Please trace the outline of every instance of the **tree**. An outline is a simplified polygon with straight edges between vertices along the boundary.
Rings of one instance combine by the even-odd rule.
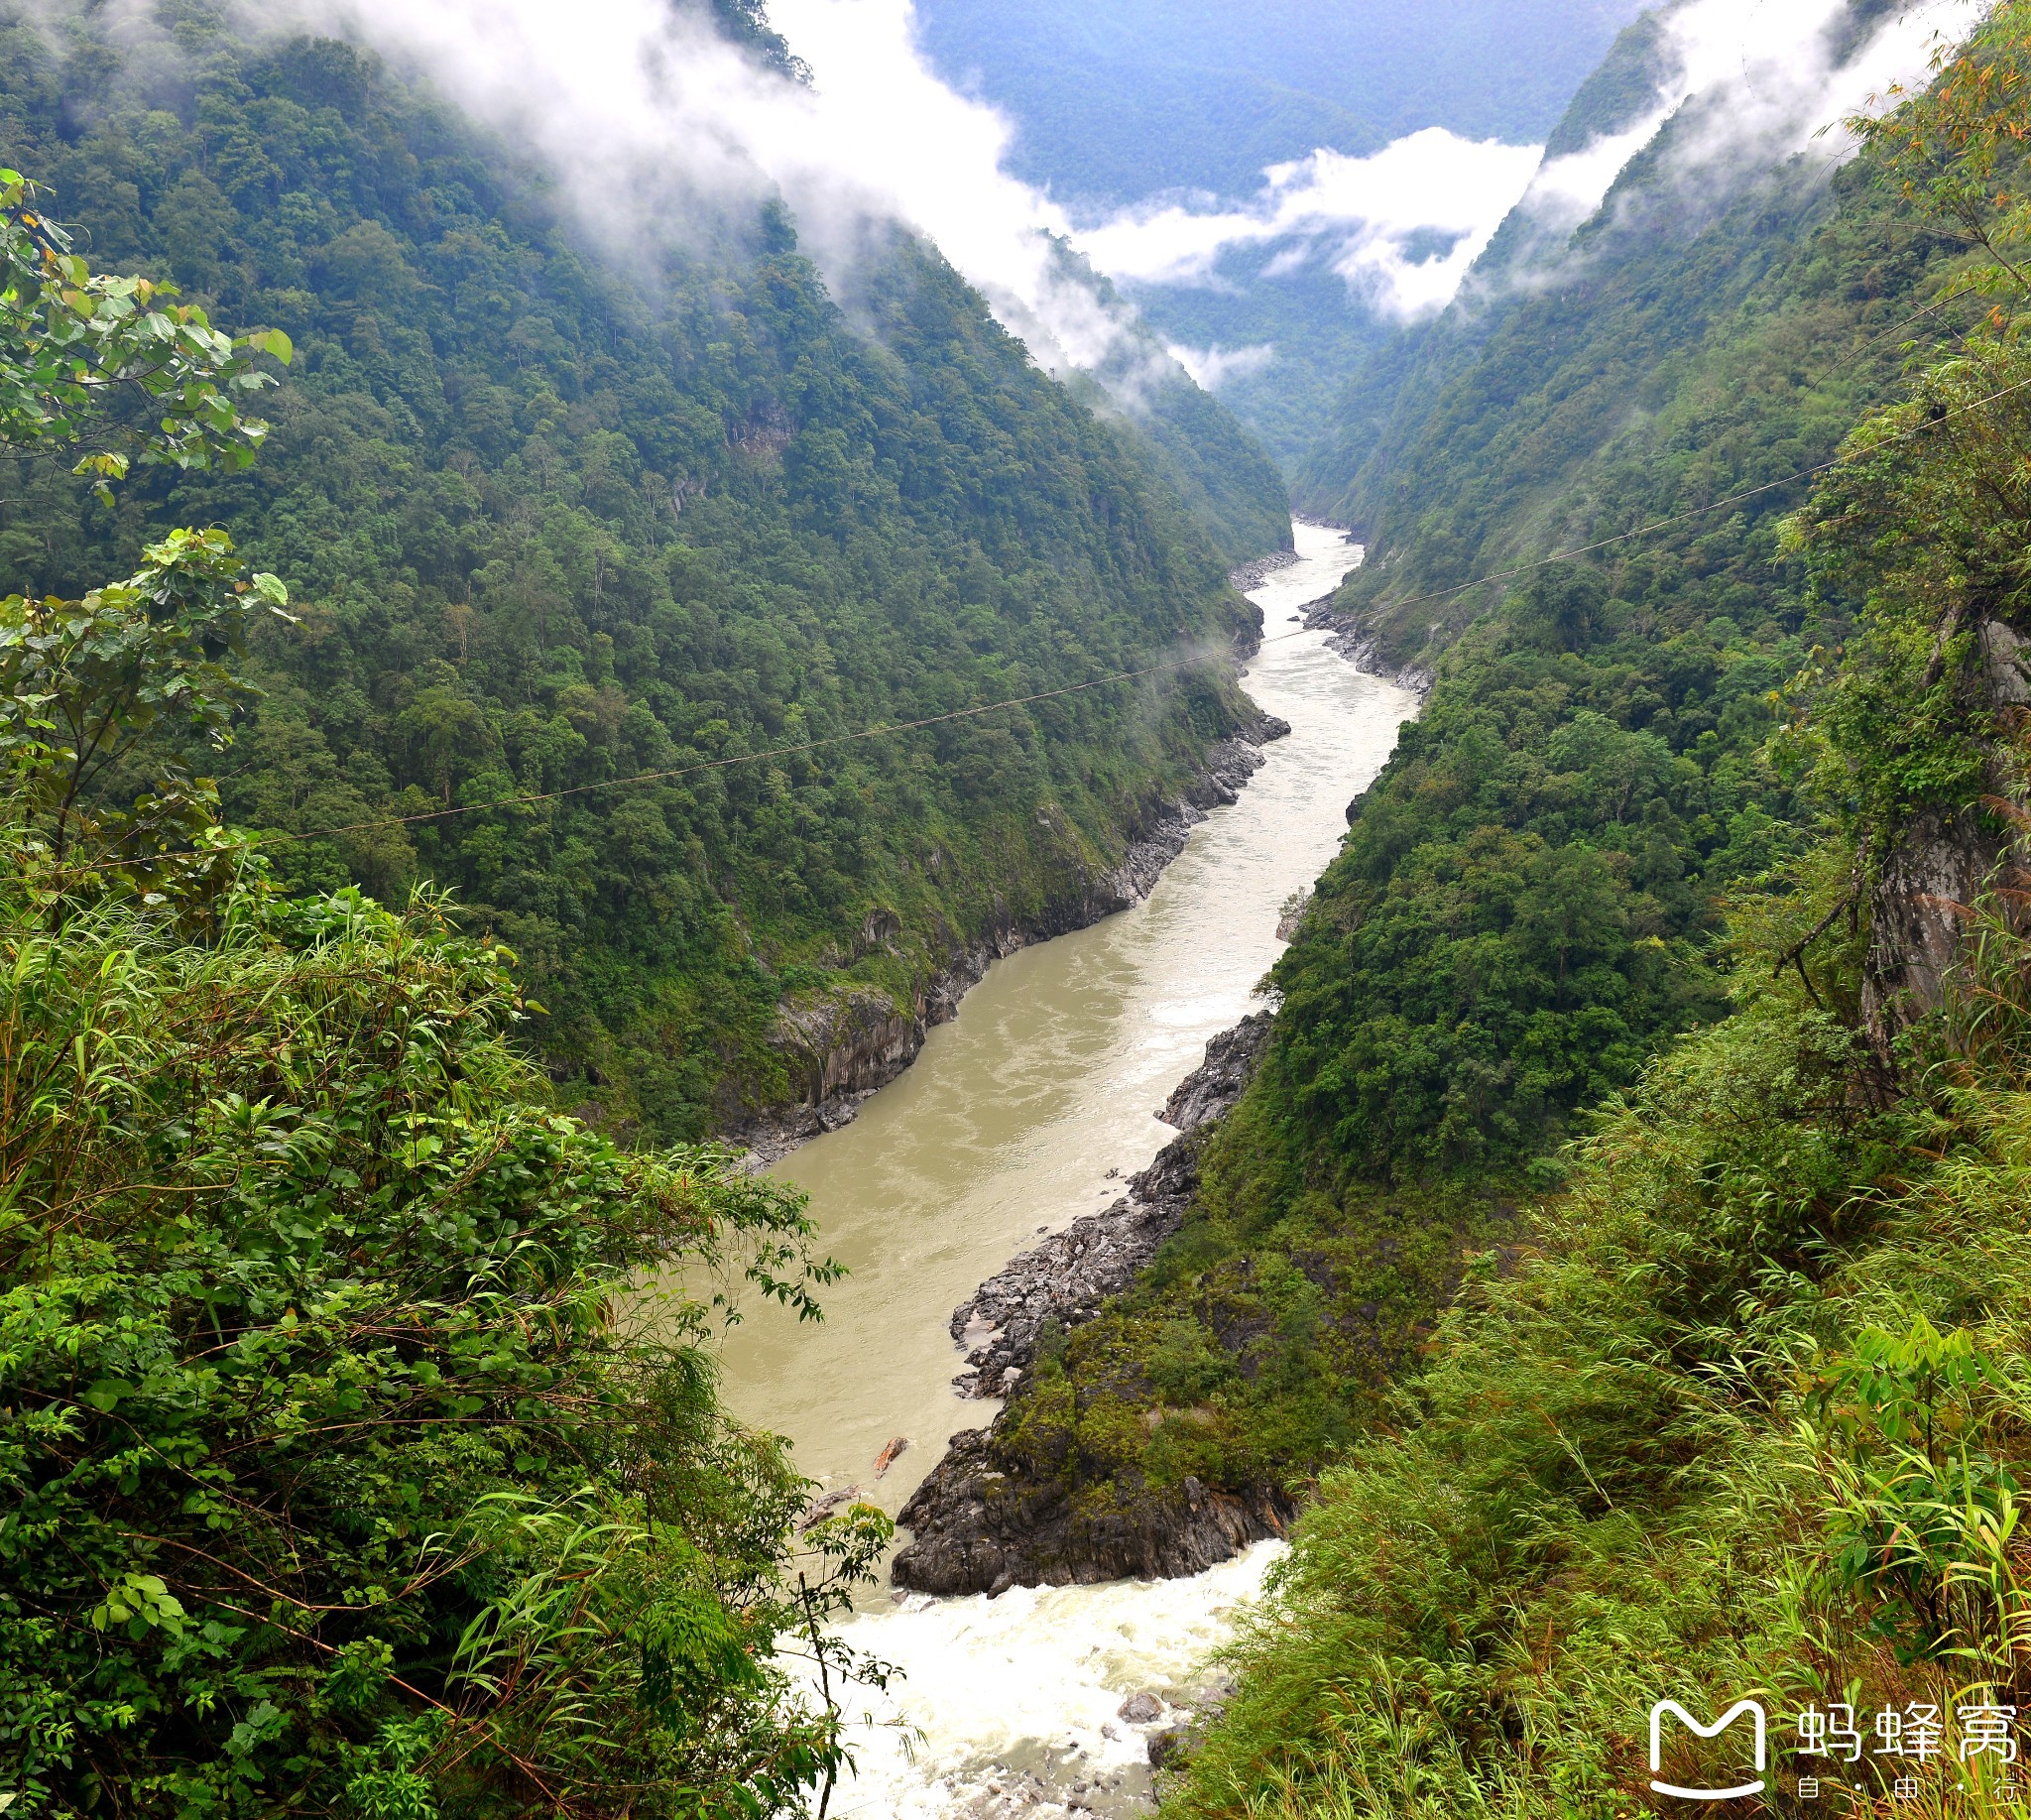
[[[178,717],[214,750],[229,743],[232,714],[252,693],[224,663],[242,650],[251,611],[283,612],[288,594],[272,574],[247,575],[226,533],[179,531],[147,550],[145,567],[126,582],[93,590],[78,600],[12,595],[0,601],[0,748],[15,768],[15,800],[26,825],[18,853],[44,856],[57,868],[57,890],[114,871],[160,900],[215,880],[232,842],[216,835],[216,786],[171,759],[128,808],[107,810],[99,791],[164,720]],[[168,284],[92,273],[61,230],[41,212],[35,186],[13,170],[0,170],[0,447],[37,453],[80,450],[73,468],[106,503],[134,464],[236,471],[255,460],[268,428],[236,402],[274,383],[255,356],[291,361],[290,339],[278,329],[228,337]]]
[[[218,825],[216,785],[169,758],[150,787],[124,809],[104,807],[102,789],[150,735],[176,722],[213,751],[230,744],[232,715],[256,693],[229,664],[244,650],[247,620],[262,609],[285,617],[286,591],[273,574],[246,575],[224,531],[179,531],[147,549],[145,566],[128,581],[92,591],[78,601],[8,596],[0,607],[0,744],[15,769],[15,804],[23,822],[20,854],[48,860],[52,888],[72,893],[82,884],[140,886],[156,901],[216,887],[239,846]]]
[[[0,737],[10,764],[0,853],[0,1779],[14,1815],[272,1816],[767,1815],[799,1810],[843,1765],[835,1687],[867,1669],[823,1630],[889,1540],[881,1513],[854,1506],[797,1536],[809,1492],[777,1440],[743,1433],[719,1408],[703,1340],[739,1288],[815,1316],[814,1287],[829,1279],[797,1197],[706,1148],[638,1154],[548,1108],[544,1081],[514,1044],[526,1011],[505,946],[456,934],[432,897],[391,912],[351,891],[292,900],[263,887],[243,838],[216,824],[211,786],[178,771],[124,811],[97,803],[139,742],[174,719],[216,746],[250,691],[232,666],[250,616],[284,606],[273,576],[246,577],[224,533],[179,531],[150,547],[135,577],[79,599],[0,602]],[[235,458],[250,447],[230,407],[199,404],[185,435],[177,412],[229,363],[206,328],[150,456]],[[16,313],[12,371],[58,371],[89,407],[108,362],[63,365],[64,320]],[[81,414],[57,428],[52,386],[0,404],[0,431],[24,440],[85,434]],[[815,1655],[822,1699],[801,1695],[781,1658]],[[84,298],[140,293],[61,268]],[[642,1288],[657,1277],[721,1285],[711,1297]],[[106,486],[124,471],[103,445],[83,464]],[[203,919],[161,914],[203,891]]]
[[[13,170],[0,169],[0,445],[51,453],[80,451],[73,472],[92,477],[103,501],[135,463],[233,472],[252,464],[267,434],[268,425],[241,412],[237,401],[276,383],[254,358],[264,353],[287,365],[294,350],[282,330],[260,330],[235,338],[213,328],[201,307],[180,303],[178,288],[139,277],[93,274],[60,228],[42,213],[35,185]]]

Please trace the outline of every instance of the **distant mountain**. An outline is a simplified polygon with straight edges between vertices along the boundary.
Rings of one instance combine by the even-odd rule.
[[[1573,93],[1641,5],[1635,0],[1362,0],[1333,6],[1286,0],[1240,8],[1223,0],[1128,0],[1102,9],[1068,0],[919,0],[922,41],[943,75],[1002,106],[1020,126],[1015,171],[1068,199],[1121,204],[1180,186],[1242,196],[1254,192],[1264,166],[1302,156],[1321,146],[1364,154],[1424,126],[1443,125],[1467,136],[1535,144],[1557,123]]]
[[[1789,98],[1776,94],[1769,65],[1781,47],[1755,44],[1756,68],[1688,99],[1623,166],[1597,214],[1571,232],[1518,207],[1444,315],[1391,336],[1332,408],[1330,430],[1298,466],[1294,489],[1302,507],[1361,527],[1372,560],[1345,600],[1399,663],[1446,642],[1491,605],[1493,590],[1445,593],[1469,580],[1591,539],[1602,529],[1602,498],[1660,517],[1705,494],[1716,448],[1731,447],[1766,407],[1742,395],[1743,323],[1784,319],[1783,333],[1806,344],[1818,335],[1812,312],[1833,307],[1824,271],[1799,269],[1799,252],[1860,180],[1816,136],[1818,126],[1925,58],[1925,19],[1878,0],[1848,0],[1804,44],[1815,73]],[[1811,385],[1787,405],[1787,436],[1743,469],[1760,482],[1824,456],[1862,410],[1883,396],[1901,351],[1895,338],[1863,343],[1866,359],[1824,359]],[[1659,83],[1657,40],[1649,19],[1625,33],[1547,141],[1551,155],[1581,151],[1644,118]],[[1844,309],[1887,298],[1871,318],[1884,327],[1939,237],[1917,235],[1845,279]],[[1682,0],[1656,17],[1695,14],[1699,0]]]
[[[1259,197],[1266,167],[1305,159],[1320,148],[1363,158],[1425,128],[1523,146],[1540,144],[1565,114],[1572,96],[1640,8],[1640,0],[1369,0],[1334,6],[1284,0],[1244,8],[1209,0],[1132,0],[1102,9],[1060,0],[919,0],[921,42],[944,78],[1000,106],[1017,126],[1010,168],[1090,221],[1178,199],[1200,209]],[[1292,466],[1326,426],[1326,407],[1387,332],[1370,297],[1335,268],[1344,247],[1330,232],[1323,239],[1277,238],[1226,247],[1192,283],[1136,282],[1131,272],[1112,272],[1166,340],[1179,347],[1280,460]],[[1428,174],[1402,189],[1447,185]]]

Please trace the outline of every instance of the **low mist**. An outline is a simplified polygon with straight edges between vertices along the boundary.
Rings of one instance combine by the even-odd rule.
[[[1011,129],[997,113],[942,84],[917,53],[909,0],[777,0],[769,16],[813,73],[805,87],[720,37],[706,15],[657,0],[611,0],[592,8],[541,0],[240,0],[239,14],[252,33],[312,31],[351,39],[427,77],[442,94],[551,168],[594,241],[625,263],[631,250],[678,239],[713,217],[744,216],[777,193],[793,213],[802,245],[840,296],[851,299],[860,265],[898,226],[928,238],[977,289],[1046,370],[1123,368],[1133,317],[1080,279],[1053,241],[1071,226],[1048,200],[1001,171]]]

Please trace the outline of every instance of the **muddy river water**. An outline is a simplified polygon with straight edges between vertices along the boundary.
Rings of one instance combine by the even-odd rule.
[[[1345,829],[1345,806],[1384,762],[1416,697],[1356,668],[1294,623],[1298,608],[1328,593],[1361,553],[1340,532],[1298,524],[1298,559],[1253,589],[1268,638],[1244,683],[1256,703],[1292,724],[1235,806],[1213,810],[1140,907],[998,962],[900,1079],[868,1102],[854,1123],[805,1145],[776,1169],[808,1192],[822,1247],[853,1273],[822,1295],[827,1319],[815,1327],[759,1307],[725,1339],[721,1360],[726,1400],[745,1422],[790,1436],[803,1473],[896,1511],[958,1430],[990,1421],[999,1404],[960,1400],[949,1382],[963,1364],[946,1327],[952,1309],[1039,1234],[1106,1206],[1174,1134],[1154,1116],[1173,1086],[1200,1061],[1207,1040],[1260,1005],[1255,991],[1277,954],[1280,908],[1329,862]],[[1015,1591],[1001,1597],[894,1603],[885,1587],[846,1625],[851,1640],[904,1669],[891,1694],[855,1703],[873,1710],[855,1743],[860,1774],[833,1796],[832,1815],[915,1817],[1135,1810],[1148,1785],[1142,1733],[1115,1716],[1125,1695],[1145,1690],[1189,1705],[1198,1663],[1225,1636],[1235,1607],[1254,1594],[1278,1544],[1269,1544],[1188,1582]],[[878,1480],[877,1457],[898,1436],[910,1445]]]

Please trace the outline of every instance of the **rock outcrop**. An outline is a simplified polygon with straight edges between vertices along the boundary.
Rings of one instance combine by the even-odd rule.
[[[1082,1513],[1072,1492],[1056,1481],[1025,1481],[1003,1470],[987,1429],[955,1435],[946,1459],[905,1506],[898,1520],[913,1531],[913,1540],[897,1556],[892,1572],[896,1585],[936,1595],[999,1594],[1017,1584],[1091,1584],[1112,1579],[1177,1577],[1203,1572],[1264,1537],[1284,1533],[1296,1510],[1288,1496],[1270,1486],[1235,1493],[1212,1490],[1191,1477],[1173,1490],[1144,1493],[1126,1510]]]
[[[1240,592],[1247,593],[1260,584],[1273,574],[1298,563],[1302,558],[1294,547],[1273,551],[1231,570],[1229,576],[1230,585]]]
[[[929,1594],[998,1593],[1015,1584],[1085,1584],[1122,1577],[1166,1577],[1201,1572],[1260,1538],[1284,1533],[1295,1507],[1279,1486],[1212,1489],[1189,1477],[1179,1488],[1143,1490],[1112,1508],[1092,1509],[1060,1480],[1033,1477],[996,1446],[1008,1409],[991,1428],[963,1432],[899,1515],[913,1535],[891,1569],[896,1585]],[[1197,1185],[1197,1160],[1207,1128],[1232,1109],[1246,1087],[1272,1024],[1266,1012],[1212,1039],[1204,1063],[1174,1091],[1162,1115],[1184,1134],[1130,1183],[1130,1194],[1016,1259],[953,1313],[950,1331],[968,1353],[969,1370],[954,1382],[966,1395],[1019,1396],[1038,1346],[1047,1335],[1091,1320],[1108,1297],[1127,1289],[1184,1218]]]
[[[1215,1036],[1208,1044],[1204,1061],[1174,1089],[1161,1114],[1164,1122],[1189,1135],[1223,1116],[1237,1104],[1253,1075],[1272,1027],[1272,1014],[1263,1011],[1244,1019],[1238,1026]]]
[[[1384,657],[1379,641],[1365,628],[1357,616],[1334,607],[1332,595],[1304,607],[1302,620],[1307,629],[1328,631],[1328,647],[1366,672],[1381,675],[1421,695],[1429,692],[1435,679],[1433,671],[1417,665],[1398,667]]]
[[[1949,977],[1961,960],[1965,917],[2007,857],[2019,870],[2031,864],[2021,823],[2007,828],[1971,803],[1956,811],[1928,806],[1902,827],[1877,868],[1867,902],[1869,937],[1863,968],[1861,1020],[1886,1069],[1893,1070],[1895,1037],[1910,1022],[1942,1006]],[[2031,641],[1998,619],[1977,624],[1957,691],[1976,718],[2001,727],[2022,726],[2031,708]],[[2016,756],[1998,741],[1984,748],[1985,791],[1992,801],[2020,802],[2024,791]],[[1939,632],[1939,648],[1945,651],[1959,625],[1950,618]]]
[[[952,955],[906,1006],[867,989],[850,990],[780,1007],[771,1040],[796,1086],[797,1100],[738,1124],[727,1136],[766,1164],[804,1142],[851,1121],[870,1094],[889,1084],[915,1060],[930,1030],[954,1017],[964,995],[995,961],[1036,941],[1084,927],[1142,902],[1210,809],[1237,802],[1240,791],[1266,761],[1260,747],[1290,734],[1290,724],[1266,712],[1209,750],[1203,768],[1176,800],[1153,801],[1134,826],[1121,861],[1084,878],[1035,919],[1012,925]],[[901,926],[893,913],[877,911],[863,932],[862,950],[896,937]]]
[[[1091,1320],[1107,1298],[1126,1290],[1182,1223],[1197,1181],[1196,1153],[1189,1136],[1231,1109],[1245,1088],[1270,1028],[1270,1014],[1260,1013],[1211,1040],[1204,1063],[1173,1092],[1161,1116],[1187,1136],[1165,1148],[1148,1169],[1132,1178],[1127,1195],[1016,1258],[950,1316],[954,1342],[967,1350],[967,1370],[953,1380],[961,1395],[980,1397],[1006,1396],[1028,1370],[1044,1335]]]

